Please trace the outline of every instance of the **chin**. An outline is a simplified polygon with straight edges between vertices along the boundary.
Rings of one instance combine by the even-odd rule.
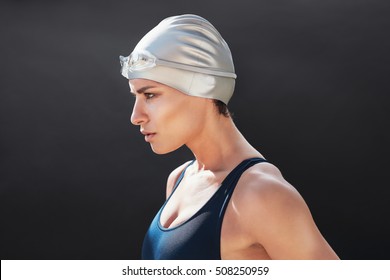
[[[151,144],[151,148],[154,153],[160,155],[167,154],[176,150],[181,147],[163,147]]]

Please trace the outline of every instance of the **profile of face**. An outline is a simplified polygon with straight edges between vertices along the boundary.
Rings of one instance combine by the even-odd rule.
[[[213,106],[212,100],[198,97],[190,96],[168,86],[154,81],[145,79],[129,79],[130,92],[135,96],[135,101],[131,117],[131,123],[140,127],[140,131],[144,136],[146,142],[149,142],[153,151],[158,154],[163,154],[168,153],[177,149],[184,145],[190,146],[196,142],[201,137],[204,132],[204,125],[208,114]]]

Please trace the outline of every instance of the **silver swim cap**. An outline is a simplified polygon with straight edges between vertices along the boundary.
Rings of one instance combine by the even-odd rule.
[[[233,94],[236,76],[231,53],[227,44],[220,34],[211,23],[201,17],[189,14],[166,18],[144,36],[128,57],[120,57],[122,67],[121,72],[123,76],[129,79],[142,78],[159,82],[176,89],[188,95],[219,100],[227,104]]]

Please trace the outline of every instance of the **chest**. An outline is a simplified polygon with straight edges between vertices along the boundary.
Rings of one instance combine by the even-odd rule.
[[[150,259],[267,259],[266,251],[252,240],[242,230],[239,224],[239,216],[234,204],[234,196],[240,188],[245,187],[237,184],[242,171],[236,173],[234,169],[229,175],[225,174],[202,174],[202,176],[188,176],[180,177],[176,186],[154,219],[145,237],[143,247],[143,258]]]
[[[217,251],[221,259],[269,259],[267,252],[261,245],[256,243],[240,226],[240,215],[234,205],[234,195],[240,192],[240,184],[235,185],[228,193],[225,185],[220,185],[218,181],[214,182],[209,178],[198,178],[198,180],[191,180],[199,184],[188,184],[188,180],[183,182],[168,199],[166,204],[162,209],[160,214],[156,218],[164,229],[175,229],[177,236],[186,236],[190,238],[187,232],[193,232],[195,240],[201,240],[200,235],[209,241],[214,240],[209,246],[209,250]],[[205,242],[199,243],[192,241],[188,243],[198,244],[196,246],[206,246]],[[195,226],[190,225],[192,222]],[[209,235],[214,232],[213,236]]]
[[[166,203],[162,209],[160,217],[160,224],[165,228],[173,228],[187,221],[206,205],[219,189],[221,183],[218,177],[214,174],[207,173],[205,174],[200,174],[189,176],[184,178],[168,198]]]
[[[142,255],[144,259],[220,259],[219,209],[224,200],[222,189],[217,182],[207,178],[192,178],[190,186],[188,180],[183,180],[180,184],[173,192],[162,207],[152,222],[148,230],[144,240]]]

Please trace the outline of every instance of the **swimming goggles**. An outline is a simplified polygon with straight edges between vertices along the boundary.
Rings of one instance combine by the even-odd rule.
[[[155,67],[158,65],[163,66],[185,70],[205,74],[218,76],[231,78],[235,78],[237,77],[235,73],[227,72],[209,68],[193,66],[191,65],[174,62],[156,58],[153,54],[145,50],[132,52],[128,57],[119,56],[121,67],[121,73],[135,72],[147,70]]]

